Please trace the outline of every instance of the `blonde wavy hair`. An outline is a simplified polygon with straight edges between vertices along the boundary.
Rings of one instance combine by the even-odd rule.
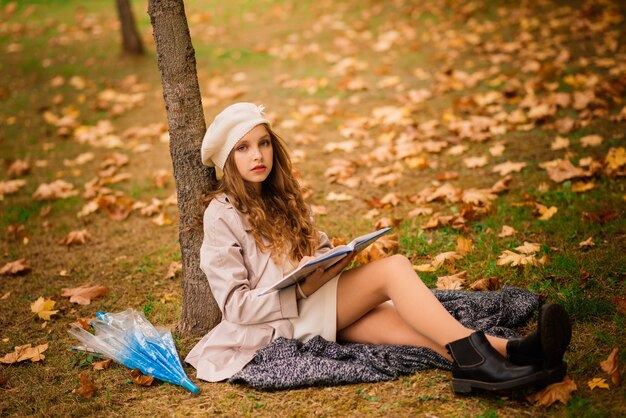
[[[226,194],[235,208],[245,216],[252,227],[252,231],[256,244],[264,251],[269,251],[274,261],[279,262],[283,254],[298,262],[302,257],[314,255],[319,242],[319,234],[312,219],[309,207],[304,201],[300,186],[293,175],[291,161],[283,141],[267,126],[273,149],[273,167],[268,177],[262,184],[262,190],[260,196],[255,190],[252,185],[243,180],[237,169],[232,152],[228,157],[224,167],[224,173],[215,190],[203,197],[205,208],[212,199],[221,194]]]

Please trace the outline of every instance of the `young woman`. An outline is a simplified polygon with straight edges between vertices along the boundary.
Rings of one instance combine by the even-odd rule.
[[[450,315],[415,273],[409,260],[405,256],[396,255],[345,271],[353,258],[353,254],[326,270],[319,269],[294,286],[263,295],[264,291],[310,257],[324,253],[331,248],[327,236],[316,228],[292,171],[290,159],[282,142],[272,130],[262,108],[251,103],[236,103],[223,110],[210,125],[203,140],[201,151],[203,163],[224,172],[216,190],[208,197],[209,203],[204,215],[204,239],[201,250],[201,267],[207,277],[213,294],[222,312],[222,321],[193,348],[185,360],[197,369],[199,378],[210,381],[227,379],[240,370],[251,360],[257,350],[279,337],[307,340],[318,334],[331,341],[424,346],[453,361],[453,387],[456,392],[469,392],[475,389],[501,390],[554,382],[563,378],[567,369],[562,357],[570,341],[571,327],[567,313],[559,304],[544,305],[540,310],[538,330],[524,338],[509,340],[486,335],[466,328]]]

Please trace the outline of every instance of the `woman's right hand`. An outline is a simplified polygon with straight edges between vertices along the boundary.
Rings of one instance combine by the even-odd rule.
[[[308,297],[341,272],[351,263],[357,253],[353,251],[336,264],[325,270],[323,268],[319,268],[312,273],[300,282],[300,287],[303,293]],[[299,294],[297,298],[300,298]]]

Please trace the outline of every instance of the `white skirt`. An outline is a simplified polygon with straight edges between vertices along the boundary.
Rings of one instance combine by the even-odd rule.
[[[298,301],[299,317],[289,319],[293,326],[294,332],[293,338],[305,342],[318,335],[329,341],[336,341],[337,325],[337,283],[340,275],[337,275],[308,297]]]

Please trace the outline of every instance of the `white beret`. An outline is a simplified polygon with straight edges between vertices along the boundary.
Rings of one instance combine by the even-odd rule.
[[[258,106],[252,103],[240,102],[229,106],[216,116],[214,120],[208,128],[204,136],[201,147],[201,156],[203,164],[211,167],[216,166],[223,170],[226,161],[231,151],[239,140],[258,125],[265,124],[269,127],[270,123],[263,115],[263,106]]]

